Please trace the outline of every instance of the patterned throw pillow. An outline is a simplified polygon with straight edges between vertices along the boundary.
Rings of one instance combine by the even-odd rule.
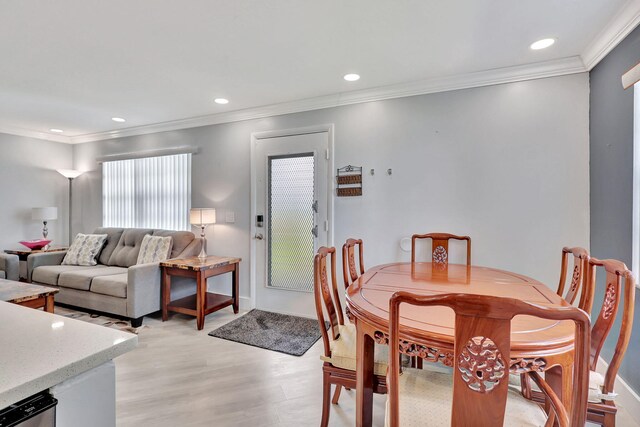
[[[98,264],[96,259],[106,242],[108,234],[84,234],[78,233],[63,260],[62,265],[94,266]]]
[[[142,241],[136,264],[143,264],[163,261],[168,259],[171,250],[172,242],[172,237],[168,236],[164,237],[158,236],[145,235]]]

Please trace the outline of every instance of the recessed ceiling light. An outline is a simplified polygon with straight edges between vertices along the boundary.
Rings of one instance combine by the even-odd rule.
[[[51,132],[58,133],[62,133],[63,131],[63,130],[55,128],[51,128],[50,131]]]
[[[360,79],[360,75],[352,73],[344,75],[344,80],[352,82]]]
[[[216,98],[214,101],[215,103],[223,105],[229,103],[229,100],[224,98]]]
[[[111,119],[115,122],[121,123],[127,121],[123,118],[118,117],[114,117]]]
[[[555,43],[555,39],[551,38],[545,38],[547,39],[542,39],[535,42],[530,45],[531,50],[537,50],[544,49],[549,47]]]

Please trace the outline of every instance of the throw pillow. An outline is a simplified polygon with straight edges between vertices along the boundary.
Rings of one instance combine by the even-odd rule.
[[[94,266],[98,264],[96,259],[107,240],[107,234],[84,234],[78,233],[63,260],[62,265]]]
[[[163,261],[168,259],[171,250],[172,242],[172,238],[169,236],[164,237],[158,236],[145,235],[142,241],[136,264],[143,264]]]

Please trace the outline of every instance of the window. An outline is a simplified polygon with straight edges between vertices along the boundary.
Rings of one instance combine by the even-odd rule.
[[[103,227],[128,227],[179,230],[190,230],[189,213],[191,197],[191,153],[165,156],[103,162]]]

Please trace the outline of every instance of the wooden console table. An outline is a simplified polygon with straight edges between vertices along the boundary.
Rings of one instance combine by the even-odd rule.
[[[230,305],[233,306],[234,313],[238,314],[239,306],[239,268],[240,258],[209,256],[205,258],[194,257],[181,259],[171,259],[160,263],[163,272],[162,277],[162,320],[167,321],[169,311],[195,316],[197,320],[197,329],[202,330],[204,326],[205,316]],[[195,294],[175,301],[171,301],[171,276],[194,278],[197,285]],[[207,278],[232,272],[232,283],[231,296],[207,292]]]

